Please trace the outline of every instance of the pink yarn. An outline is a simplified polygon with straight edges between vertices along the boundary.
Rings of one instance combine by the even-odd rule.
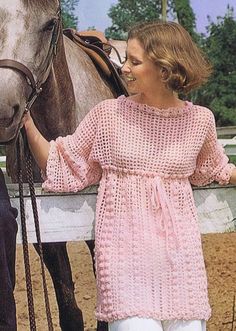
[[[56,139],[51,145],[44,188],[50,191],[78,191],[89,185],[100,182],[97,201],[95,239],[96,237],[96,261],[98,294],[96,315],[99,320],[113,321],[133,316],[148,317],[160,320],[183,319],[209,319],[210,313],[207,291],[207,282],[201,244],[201,240],[197,215],[190,183],[197,185],[204,185],[216,181],[227,185],[234,166],[229,164],[227,156],[217,142],[214,116],[210,110],[188,102],[181,108],[160,109],[137,103],[123,96],[116,99],[103,101],[89,112],[73,135]]]

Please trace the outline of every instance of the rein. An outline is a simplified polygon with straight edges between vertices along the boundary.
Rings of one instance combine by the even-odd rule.
[[[27,234],[26,221],[23,187],[22,162],[23,156],[22,147],[20,141],[20,136],[18,136],[17,143],[17,158],[18,174],[19,192],[20,206],[21,224],[22,230],[23,252],[25,269],[28,307],[30,327],[30,331],[37,331],[36,324],[33,294],[31,277],[31,273],[29,257]],[[30,192],[31,202],[33,212],[35,228],[41,267],[43,287],[46,313],[47,318],[48,330],[53,331],[53,327],[50,308],[47,286],[46,279],[45,269],[43,259],[43,251],[41,238],[39,221],[35,191],[34,186],[32,166],[32,158],[27,141],[23,138],[27,136],[24,129],[21,130],[22,137],[26,142],[26,162],[27,178]]]
[[[26,226],[26,221],[24,201],[23,190],[22,159],[25,158],[26,162],[27,178],[29,186],[36,233],[37,241],[39,249],[39,253],[42,275],[45,304],[47,318],[48,328],[49,331],[53,331],[53,327],[50,309],[43,258],[43,252],[40,231],[39,222],[33,177],[32,164],[32,157],[29,148],[24,127],[21,131],[23,140],[26,144],[26,158],[23,154],[20,139],[21,135],[18,135],[16,148],[17,152],[18,177],[21,221],[22,229],[23,251],[25,268],[27,293],[30,328],[31,331],[36,331],[36,326],[34,305],[29,256],[27,235]],[[38,96],[42,91],[42,85],[47,79],[53,63],[53,59],[57,52],[57,45],[60,33],[61,19],[61,12],[59,8],[57,14],[58,18],[53,29],[52,37],[48,53],[43,65],[43,69],[36,82],[33,74],[27,66],[17,61],[10,59],[4,59],[0,60],[0,68],[7,68],[15,70],[21,73],[25,78],[27,83],[31,88],[32,90],[27,101],[26,100],[25,110],[22,116],[30,110]]]
[[[49,331],[53,331],[53,327],[51,315],[47,288],[43,258],[43,252],[41,239],[36,199],[34,187],[32,164],[32,157],[29,148],[24,127],[17,138],[17,155],[18,175],[20,207],[23,247],[26,281],[29,317],[31,331],[36,331],[36,325],[32,287],[30,266],[26,225],[26,220],[23,191],[23,181],[22,160],[25,159],[26,164],[27,178],[29,186],[34,219],[39,254],[42,273],[42,277],[46,312]],[[27,83],[31,89],[31,92],[26,102],[24,112],[22,116],[29,111],[30,111],[35,101],[43,90],[42,86],[46,81],[51,69],[54,57],[57,52],[57,46],[61,29],[61,12],[60,9],[57,13],[58,17],[53,29],[51,41],[48,53],[42,65],[41,72],[36,80],[30,69],[22,63],[11,59],[0,59],[0,68],[6,68],[14,70],[23,75]],[[113,74],[113,80],[120,94],[127,94],[127,92],[120,80],[119,76],[115,67],[107,61],[106,64],[110,69]],[[103,44],[103,48],[110,48],[113,46],[107,44]],[[107,56],[101,52],[103,61],[107,60]],[[25,145],[24,156],[22,149],[22,140]],[[99,48],[95,45],[89,45],[90,49]]]

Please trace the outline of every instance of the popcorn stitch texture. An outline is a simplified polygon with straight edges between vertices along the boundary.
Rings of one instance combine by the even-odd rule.
[[[89,185],[100,182],[97,201],[95,238],[96,242],[95,256],[96,260],[98,296],[96,314],[99,320],[112,321],[133,316],[148,317],[160,320],[183,319],[209,319],[210,313],[207,292],[207,283],[197,215],[190,183],[197,185],[205,185],[215,180],[223,184],[227,184],[234,166],[229,164],[227,157],[217,141],[214,118],[210,110],[187,102],[183,108],[170,108],[164,110],[137,103],[121,95],[118,99],[104,101],[90,111],[73,135],[56,139],[51,145],[44,188],[51,191],[78,191]]]

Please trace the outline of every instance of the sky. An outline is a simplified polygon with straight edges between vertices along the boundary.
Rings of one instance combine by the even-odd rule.
[[[86,30],[90,27],[94,26],[98,30],[104,31],[108,26],[111,26],[111,21],[107,14],[108,11],[112,4],[117,4],[118,0],[79,0],[79,3],[76,9],[75,13],[79,19],[78,30]],[[193,9],[196,16],[197,27],[197,31],[203,33],[205,32],[205,28],[208,24],[207,16],[210,16],[212,22],[216,22],[218,16],[224,16],[227,10],[227,4],[234,8],[234,12],[236,17],[236,0],[190,0]]]

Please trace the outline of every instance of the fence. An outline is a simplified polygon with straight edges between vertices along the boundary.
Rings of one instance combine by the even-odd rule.
[[[74,241],[94,239],[95,210],[97,189],[97,186],[90,187],[76,194],[46,194],[42,191],[41,186],[36,186],[37,201],[40,223],[42,242]],[[219,187],[218,185],[211,185],[211,186],[194,189],[194,196],[199,218],[201,233],[231,232],[236,231],[236,186]],[[31,243],[36,241],[29,192],[25,189],[24,193],[25,199],[26,215],[28,239]],[[8,185],[9,190],[11,197],[12,204],[19,209],[18,191],[15,185]],[[17,242],[21,243],[21,232],[19,228]]]
[[[97,189],[95,185],[75,194],[51,194],[43,192],[40,184],[35,185],[42,241],[47,242],[73,241],[94,239],[95,210]],[[194,197],[199,219],[201,233],[233,232],[236,231],[236,186],[228,186],[224,187],[214,184],[212,185],[193,189]],[[30,198],[27,186],[25,185],[24,190],[28,239],[31,243],[36,242]],[[224,147],[228,155],[236,155],[236,137],[231,139],[218,139]],[[18,185],[12,184],[8,184],[8,188],[13,206],[19,209],[19,200]],[[20,221],[18,221],[19,227],[17,242],[22,242],[20,227]],[[0,162],[4,162],[5,157],[0,157]],[[234,134],[236,133],[235,127]]]

